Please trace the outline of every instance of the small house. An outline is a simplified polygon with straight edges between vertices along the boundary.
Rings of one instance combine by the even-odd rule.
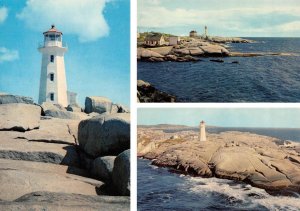
[[[148,46],[161,46],[166,44],[164,37],[162,34],[151,34],[147,36],[144,41],[144,44]]]
[[[180,44],[180,37],[178,36],[172,36],[170,37],[169,38],[169,45],[172,46]]]
[[[190,32],[190,37],[197,37],[197,31],[193,30],[191,31]]]

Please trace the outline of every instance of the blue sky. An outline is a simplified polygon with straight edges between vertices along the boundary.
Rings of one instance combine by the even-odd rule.
[[[228,0],[224,1],[218,0],[164,0],[138,0],[138,30],[142,32],[145,31],[157,31],[170,33],[178,35],[187,35],[190,30],[197,30],[200,34],[203,33],[204,26],[208,25],[208,31],[210,35],[227,36],[256,37],[300,37],[300,0],[294,0]]]
[[[284,128],[300,128],[300,108],[260,108],[211,108],[213,109],[205,108],[138,108],[137,121],[138,125],[172,124],[194,126],[198,126],[200,121],[203,120],[209,125],[228,127],[251,127]]]
[[[81,105],[84,105],[84,100],[86,96],[105,96],[109,98],[114,102],[123,104],[129,107],[130,99],[130,5],[130,0],[66,0],[62,1],[42,0],[0,0],[0,28],[1,32],[0,47],[0,92],[4,92],[14,94],[33,97],[37,103],[38,98],[39,82],[41,63],[41,55],[37,49],[38,45],[43,39],[43,32],[49,29],[53,23],[64,33],[63,41],[68,44],[68,51],[65,55],[65,62],[68,90],[78,93],[78,100]]]

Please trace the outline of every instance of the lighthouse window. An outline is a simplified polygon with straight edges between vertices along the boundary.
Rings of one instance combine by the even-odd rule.
[[[54,73],[51,73],[50,76],[50,80],[53,81],[54,81]]]
[[[50,93],[50,100],[53,101],[54,101],[54,93]]]
[[[50,58],[50,62],[52,62],[53,64],[54,60],[54,55],[51,55]]]
[[[55,39],[55,35],[49,35],[51,41],[54,41]]]

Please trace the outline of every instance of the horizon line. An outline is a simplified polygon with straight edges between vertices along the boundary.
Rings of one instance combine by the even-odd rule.
[[[249,126],[226,126],[210,125],[205,125],[208,127],[213,127],[230,128],[256,128],[273,129],[299,129],[300,131],[300,128],[298,127],[269,127],[263,126],[259,127]],[[193,126],[177,124],[160,123],[156,124],[137,124],[137,126],[153,126],[164,125],[177,126],[194,127],[199,127],[199,125]]]

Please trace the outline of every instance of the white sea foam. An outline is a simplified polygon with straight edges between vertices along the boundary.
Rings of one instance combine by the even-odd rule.
[[[225,195],[229,197],[233,197],[246,203],[252,204],[253,206],[258,205],[264,206],[268,209],[273,210],[289,210],[293,211],[296,210],[300,210],[300,197],[274,196],[268,194],[265,190],[253,187],[251,185],[241,184],[236,184],[232,181],[223,179],[213,178],[194,178],[190,177],[189,179],[191,183],[196,183],[196,185],[192,185],[192,187],[188,190],[195,193],[204,193],[204,192],[208,193],[216,192],[220,194]],[[197,185],[198,182],[202,185]]]

